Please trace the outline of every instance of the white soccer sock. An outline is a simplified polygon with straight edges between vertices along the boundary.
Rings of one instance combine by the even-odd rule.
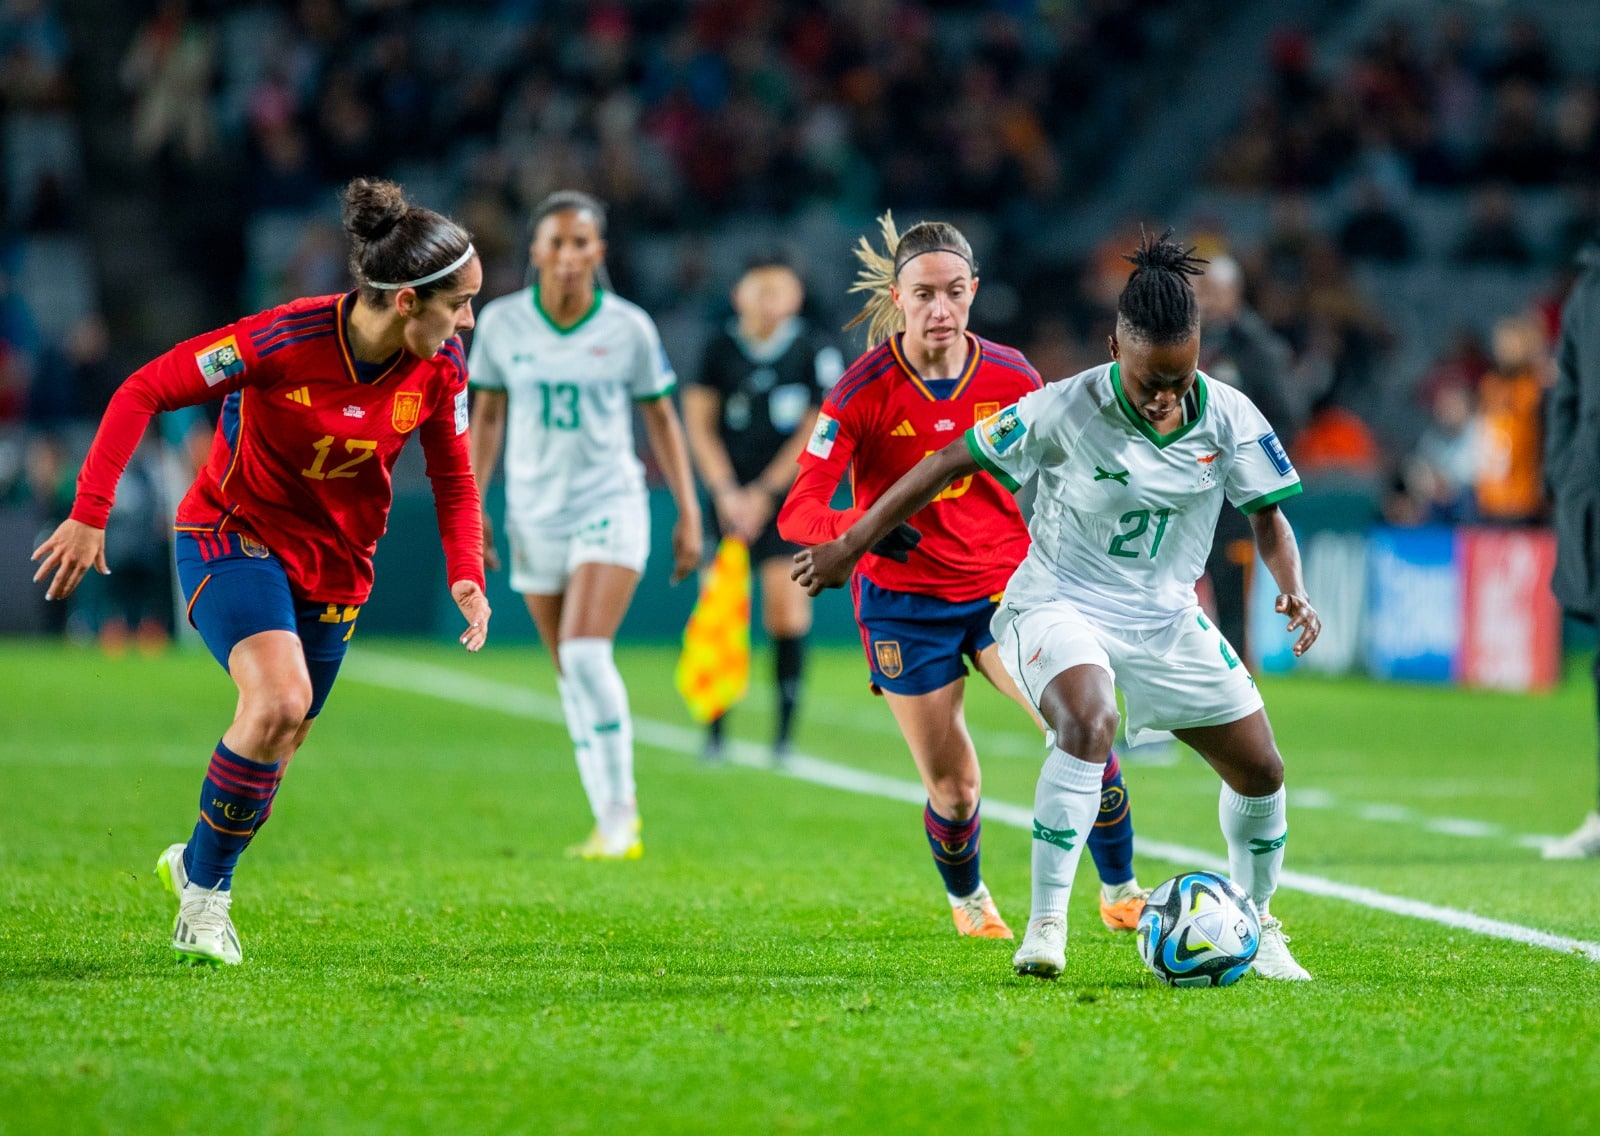
[[[597,824],[602,821],[609,794],[605,786],[605,777],[584,716],[581,702],[572,683],[562,676],[557,677],[557,686],[582,785]]]
[[[603,828],[631,821],[636,812],[636,790],[633,768],[633,730],[626,688],[614,662],[612,641],[599,638],[578,638],[562,642],[559,651],[562,669],[582,710],[596,760],[597,782],[604,790],[607,805],[599,813]]]
[[[1259,912],[1265,915],[1271,898],[1277,888],[1284,856],[1284,844],[1287,834],[1285,789],[1281,787],[1270,796],[1250,798],[1242,796],[1223,783],[1219,803],[1219,822],[1227,843],[1231,878],[1254,902]]]
[[[1099,810],[1103,764],[1083,761],[1053,746],[1041,771],[1036,788],[1032,853],[1032,902],[1030,923],[1050,915],[1065,917],[1075,873]]]

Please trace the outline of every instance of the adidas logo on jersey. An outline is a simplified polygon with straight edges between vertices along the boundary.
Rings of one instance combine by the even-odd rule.
[[[907,420],[903,420],[891,432],[892,436],[907,437],[915,436],[916,431],[912,424]]]
[[[306,406],[311,406],[311,400],[308,387],[303,386],[285,393],[285,397],[299,405]]]

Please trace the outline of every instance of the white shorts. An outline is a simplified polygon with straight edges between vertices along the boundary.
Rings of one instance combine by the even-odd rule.
[[[510,585],[517,593],[554,595],[564,592],[574,570],[583,563],[615,564],[643,573],[650,549],[650,518],[647,500],[624,498],[595,511],[577,531],[565,536],[554,536],[536,527],[518,523],[514,515],[507,518],[506,526],[510,547]]]
[[[1105,668],[1124,697],[1126,716],[1125,731],[1129,745],[1137,746],[1163,731],[1224,724],[1244,718],[1264,707],[1254,681],[1236,653],[1199,607],[1191,608],[1164,625],[1143,629],[1117,629],[1090,620],[1071,602],[1060,600],[1028,607],[1001,602],[992,624],[1002,664],[1035,706],[1051,678],[1076,665],[1093,664]]]

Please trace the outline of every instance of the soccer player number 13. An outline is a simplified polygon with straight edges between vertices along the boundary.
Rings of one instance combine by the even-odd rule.
[[[319,480],[356,477],[355,467],[372,458],[378,443],[374,440],[346,439],[343,444],[343,452],[354,455],[329,470],[324,468],[335,443],[334,435],[326,435],[312,445],[317,454],[310,468],[302,470],[302,474],[309,478]]]
[[[1131,526],[1112,539],[1107,552],[1113,556],[1132,559],[1140,556],[1140,549],[1127,547],[1133,542],[1139,541],[1149,529],[1152,512],[1143,508],[1123,513],[1118,523]],[[1157,522],[1148,557],[1154,560],[1160,547],[1172,509],[1164,508],[1154,512]]]

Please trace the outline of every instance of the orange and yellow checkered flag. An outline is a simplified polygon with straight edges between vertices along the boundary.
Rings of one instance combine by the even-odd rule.
[[[698,599],[684,632],[682,652],[675,671],[675,683],[694,721],[705,723],[720,717],[745,696],[749,686],[751,585],[749,552],[744,542],[725,537],[721,542],[703,581]]]

